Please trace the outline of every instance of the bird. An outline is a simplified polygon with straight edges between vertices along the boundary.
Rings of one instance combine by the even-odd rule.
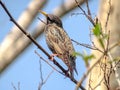
[[[76,62],[75,64],[76,56],[74,55],[75,51],[75,50],[72,43],[70,38],[65,30],[64,30],[61,19],[57,16],[52,14],[48,14],[45,12],[41,10],[38,11],[46,17],[46,22],[47,20],[44,31],[47,45],[48,45],[48,47],[52,52],[54,57],[54,55],[55,55],[63,61],[68,68],[69,74],[73,79],[74,77],[74,72],[75,70],[76,74],[78,74],[76,68]]]

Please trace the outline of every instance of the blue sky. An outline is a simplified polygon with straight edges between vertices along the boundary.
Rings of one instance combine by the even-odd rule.
[[[13,83],[17,88],[17,86],[20,81],[20,90],[37,90],[40,82],[40,75],[39,66],[40,68],[39,61],[40,60],[39,58],[35,53],[35,51],[39,52],[46,60],[48,58],[39,50],[37,48],[34,44],[32,44],[17,58],[0,76],[0,90],[14,90],[13,86],[10,84]],[[90,32],[90,28],[92,28],[92,26],[88,20],[82,15],[77,15],[71,16],[72,13],[79,13],[81,12],[80,9],[76,8],[77,9],[73,10],[64,16],[62,19],[63,24],[64,28],[70,37],[71,38],[79,42],[83,43],[90,44],[90,38],[89,36]],[[72,82],[67,78],[66,78],[60,74],[58,72],[54,71],[46,83],[42,88],[42,90],[74,90],[75,86],[76,85]],[[31,1],[29,0],[2,0],[5,4],[15,19],[17,20],[17,19],[22,12],[27,6],[27,4]],[[0,8],[0,12],[2,12],[0,15],[0,43],[1,43],[5,36],[10,32],[11,28],[13,25],[13,23],[9,21],[9,18],[1,7]],[[77,57],[76,61],[77,65],[77,69],[79,74],[77,77],[75,74],[76,79],[79,80],[85,71],[85,65],[83,61],[80,57]],[[49,0],[49,1],[43,10],[47,12],[47,13],[51,13],[54,8],[61,4],[63,0],[57,0],[55,3],[55,0]],[[98,4],[99,4],[98,0],[91,0],[91,2],[89,3],[92,15],[92,16],[96,16],[98,9]],[[48,65],[42,61],[42,65],[43,77],[45,80],[47,76],[52,70],[52,68]],[[37,40],[50,54],[52,54],[50,50],[48,48],[45,42],[45,39],[44,34],[42,37],[38,37]],[[91,51],[90,50],[83,47],[75,44],[76,43],[73,43],[76,51],[79,52],[85,51],[89,53]],[[36,20],[31,27],[32,28],[34,27],[35,23],[36,23],[40,20]],[[85,5],[81,6],[85,9],[86,9],[86,6]],[[40,17],[41,17],[40,13],[39,16]]]

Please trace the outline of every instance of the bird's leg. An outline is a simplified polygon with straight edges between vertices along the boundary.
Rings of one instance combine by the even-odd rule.
[[[49,58],[52,62],[55,56],[59,57],[59,56],[63,54],[54,54],[50,55],[50,58]]]
[[[54,58],[54,57],[59,55],[57,54],[53,54],[49,56],[51,57],[49,58],[52,62]]]

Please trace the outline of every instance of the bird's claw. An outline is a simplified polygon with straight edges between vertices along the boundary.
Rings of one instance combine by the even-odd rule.
[[[52,54],[52,56],[51,54],[49,58],[52,62],[54,58],[54,57],[59,55],[57,54]]]

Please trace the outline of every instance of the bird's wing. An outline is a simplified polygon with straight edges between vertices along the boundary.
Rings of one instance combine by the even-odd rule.
[[[63,28],[58,27],[54,25],[51,25],[47,26],[46,40],[49,47],[53,52],[54,53],[61,54],[65,54],[67,52],[69,54],[72,52],[74,52],[74,49],[71,41],[69,37],[65,31],[64,32]]]

